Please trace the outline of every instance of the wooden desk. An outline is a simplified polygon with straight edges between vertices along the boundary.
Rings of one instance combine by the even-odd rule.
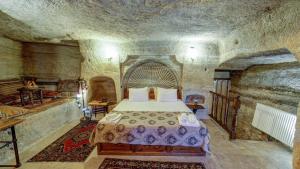
[[[98,112],[102,112],[106,115],[107,112],[108,114],[108,110],[109,102],[106,102],[96,101],[95,100],[88,103],[89,106],[91,106],[92,110],[92,113],[94,113],[96,118],[97,111]]]
[[[33,105],[34,103],[34,99],[36,99],[40,101],[42,105],[43,101],[43,98],[42,89],[38,88],[31,88],[23,87],[16,90],[20,91],[19,92],[22,105],[23,106],[27,105],[26,104],[26,98],[28,97],[31,104]]]
[[[196,113],[198,109],[206,109],[200,104],[192,103],[188,103],[186,104],[188,108],[189,107],[191,110],[192,108],[193,113]]]
[[[17,165],[0,165],[0,167],[17,167],[17,168],[21,166],[20,160],[19,157],[18,149],[17,144],[17,140],[15,130],[15,125],[16,125],[24,121],[25,120],[19,119],[6,119],[4,120],[0,120],[0,131],[3,131],[9,128],[11,129],[12,139],[12,141],[0,141],[0,143],[3,143],[7,145],[12,144],[13,144],[15,154],[16,164]]]

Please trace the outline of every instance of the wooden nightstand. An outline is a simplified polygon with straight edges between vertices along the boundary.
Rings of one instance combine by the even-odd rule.
[[[202,106],[204,105],[193,103],[186,103],[187,107],[190,107],[188,108],[192,109],[193,113],[196,113],[198,109],[206,109]]]

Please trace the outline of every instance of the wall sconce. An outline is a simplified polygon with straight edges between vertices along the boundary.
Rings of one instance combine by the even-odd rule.
[[[194,46],[190,46],[187,50],[187,57],[189,57],[190,58],[193,63],[194,61],[198,55],[198,52]]]
[[[110,44],[106,44],[103,48],[103,58],[110,62],[115,58],[118,58],[118,49],[114,46]]]

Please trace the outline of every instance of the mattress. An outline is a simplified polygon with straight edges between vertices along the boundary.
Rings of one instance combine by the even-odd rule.
[[[200,127],[181,126],[179,123],[177,118],[180,113],[178,112],[159,112],[149,111],[151,112],[143,111],[142,112],[136,111],[125,111],[119,112],[113,111],[111,113],[122,113],[122,119],[116,123],[104,122],[99,122],[93,132],[89,141],[93,144],[102,143],[124,144],[143,145],[151,145],[174,146],[197,147],[201,147],[204,151],[209,152],[209,135],[208,130],[205,124],[200,121]]]
[[[145,102],[131,102],[127,99],[123,99],[113,110],[114,111],[132,111],[147,112],[151,111],[156,112],[192,112],[184,103],[183,101],[179,100],[178,100],[175,102],[157,102],[156,100],[152,100]]]
[[[118,113],[122,114],[122,118],[117,123],[105,122],[99,121],[91,136],[90,141],[92,144],[103,143],[111,143],[116,144],[120,143],[124,144],[145,145],[181,146],[192,147],[202,147],[204,151],[209,152],[209,133],[205,124],[200,121],[200,127],[195,127],[181,126],[179,123],[177,118],[180,113],[185,112],[192,112],[180,99],[176,102],[157,102],[153,100],[146,102],[130,102],[125,99],[118,104],[110,113]]]

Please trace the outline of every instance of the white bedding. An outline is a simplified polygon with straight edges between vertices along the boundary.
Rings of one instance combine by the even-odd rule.
[[[177,102],[158,102],[155,100],[150,100],[146,102],[131,102],[127,100],[129,99],[124,99],[112,110],[115,111],[146,111],[165,112],[193,112],[180,100],[175,101]]]

